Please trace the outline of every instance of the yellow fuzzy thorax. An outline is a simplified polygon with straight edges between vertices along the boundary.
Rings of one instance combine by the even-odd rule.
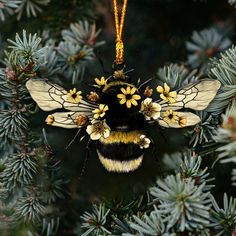
[[[114,81],[112,82],[111,82],[104,86],[106,87],[103,88],[103,92],[106,92],[109,88],[117,86],[126,86],[135,87],[136,88],[134,85],[126,82],[118,81]]]
[[[106,139],[102,138],[100,140],[101,143],[105,144],[122,143],[126,144],[131,143],[136,143],[140,140],[140,136],[144,134],[142,131],[134,130],[136,131],[121,132],[123,131],[111,131],[110,136],[107,138]]]

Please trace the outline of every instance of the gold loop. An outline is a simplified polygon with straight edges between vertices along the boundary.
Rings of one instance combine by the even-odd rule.
[[[116,62],[117,64],[121,64],[123,63],[124,53],[124,45],[122,40],[118,40],[116,43]]]
[[[117,4],[117,0],[113,0],[114,4],[114,15],[115,19],[116,37],[116,64],[122,64],[124,59],[124,45],[122,39],[122,35],[124,23],[127,6],[127,1],[129,0],[124,0],[123,5],[121,16],[120,22],[119,19],[118,8]]]

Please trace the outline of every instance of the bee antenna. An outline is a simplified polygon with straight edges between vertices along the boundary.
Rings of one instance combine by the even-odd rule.
[[[134,69],[131,69],[124,72],[125,75],[129,73],[134,71]]]
[[[153,77],[147,80],[141,84],[139,84],[141,85],[137,88],[140,89],[147,84],[153,80],[154,78]]]

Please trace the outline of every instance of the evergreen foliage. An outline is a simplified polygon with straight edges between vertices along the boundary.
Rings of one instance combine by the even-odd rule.
[[[114,54],[113,32],[110,25],[113,16],[108,4],[104,1],[20,0],[0,0],[0,23],[7,29],[13,25],[17,25],[15,38],[5,39],[13,33],[6,34],[4,27],[1,32],[0,99],[0,236],[88,236],[157,236],[234,235],[236,231],[236,200],[235,196],[236,176],[236,47],[234,46],[235,36],[215,23],[209,27],[209,22],[191,26],[181,35],[172,28],[168,35],[170,37],[172,30],[174,35],[168,43],[173,46],[167,48],[164,38],[143,40],[146,28],[151,31],[148,19],[156,21],[156,8],[162,17],[161,11],[177,6],[176,13],[182,7],[191,19],[186,7],[209,9],[214,5],[210,1],[198,2],[186,1],[180,4],[176,0],[168,1],[157,0],[148,1],[144,7],[142,1],[130,1],[130,12],[127,21],[127,30],[126,57],[134,56],[137,60],[137,73],[143,73],[148,76],[139,80],[144,83],[150,74],[154,74],[150,82],[156,85],[168,84],[172,90],[177,90],[186,85],[207,77],[221,81],[222,86],[215,98],[206,110],[195,113],[201,118],[201,122],[195,126],[176,131],[152,130],[152,139],[160,139],[160,146],[147,154],[147,161],[137,173],[120,176],[102,172],[98,162],[93,162],[93,145],[89,151],[92,157],[88,159],[88,175],[85,170],[86,158],[84,147],[88,146],[86,138],[78,138],[73,132],[56,129],[44,128],[45,113],[41,112],[28,93],[25,84],[30,78],[41,79],[46,78],[67,88],[92,84],[93,78],[111,74],[106,71],[107,63],[111,67]],[[236,10],[228,4],[236,5],[235,1],[228,0],[217,4],[228,13],[233,32],[235,26],[233,14]],[[173,22],[169,20],[168,27],[160,25],[161,35]],[[162,62],[154,61],[158,51]],[[64,150],[71,138],[78,144],[71,144]],[[180,56],[168,56],[179,50]],[[219,13],[210,11],[212,18]],[[106,62],[102,62],[103,52]],[[165,19],[158,18],[161,24]],[[222,188],[226,193],[222,197]],[[165,62],[173,59],[174,63]]]

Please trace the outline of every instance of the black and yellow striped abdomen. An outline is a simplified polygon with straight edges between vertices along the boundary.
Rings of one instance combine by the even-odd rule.
[[[143,159],[144,150],[140,148],[140,147],[137,143],[139,140],[140,136],[145,133],[142,131],[135,130],[133,131],[112,131],[109,137],[105,139],[100,139],[97,145],[97,152],[100,160],[105,169],[111,172],[128,172],[136,170],[141,164]]]

